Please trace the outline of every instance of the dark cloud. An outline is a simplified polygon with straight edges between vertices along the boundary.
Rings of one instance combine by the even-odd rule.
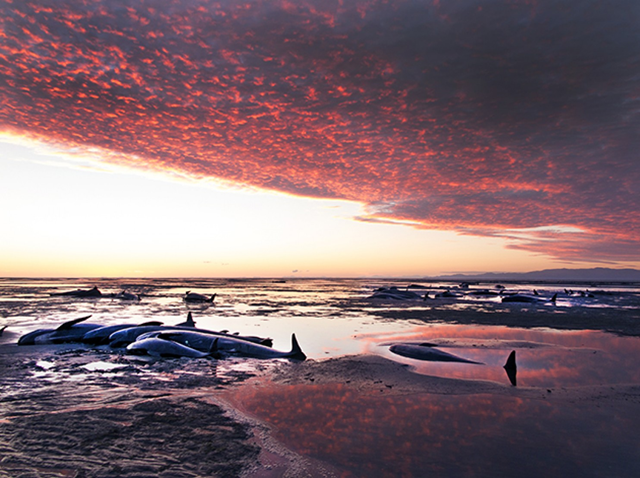
[[[358,200],[369,205],[369,220],[393,220],[484,235],[501,234],[503,230],[558,225],[579,228],[583,233],[561,233],[551,238],[536,234],[517,246],[567,259],[638,260],[640,224],[639,110],[640,86],[640,3],[629,0],[614,3],[591,1],[372,1],[328,2],[170,0],[48,1],[0,1],[0,126],[5,130],[80,147],[100,147],[123,154],[120,160],[142,168],[177,170],[196,176],[213,176],[300,195]]]

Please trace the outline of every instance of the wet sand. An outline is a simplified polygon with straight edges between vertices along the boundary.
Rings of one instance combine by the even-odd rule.
[[[451,401],[467,396],[503,397],[508,400],[552,402],[560,406],[582,405],[636,416],[640,405],[640,383],[550,389],[530,387],[516,387],[488,381],[459,380],[415,374],[409,366],[372,355],[356,355],[301,363],[277,362],[275,366],[251,361],[253,368],[229,368],[214,360],[146,360],[101,349],[72,345],[16,347],[16,337],[6,332],[0,343],[0,477],[146,477],[150,476],[185,477],[367,476],[329,460],[286,441],[282,423],[272,424],[256,411],[255,400],[264,400],[258,391],[272,386],[286,394],[287,387],[310,386],[314,390],[330,389],[339,394],[351,394],[384,405],[377,397],[408,399],[419,396],[451,397]],[[488,314],[465,311],[447,311],[446,318],[431,310],[426,320],[422,311],[387,311],[381,307],[376,314],[392,321],[398,314],[418,320],[510,325],[611,330],[624,335],[639,335],[638,310],[622,312],[608,318],[604,312],[577,310],[562,315],[528,310]],[[489,476],[480,470],[466,475],[452,465],[450,476]],[[411,469],[402,475],[412,476]]]

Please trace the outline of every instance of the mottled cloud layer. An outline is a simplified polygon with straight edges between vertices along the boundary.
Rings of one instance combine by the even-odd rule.
[[[419,227],[456,230],[464,233],[517,238],[515,246],[569,260],[640,261],[640,2],[630,0],[614,2],[533,0],[390,1],[352,1],[66,0],[0,0],[0,129],[76,147],[98,147],[120,154],[120,160],[136,167],[176,171],[199,177],[213,177],[299,195],[356,200],[368,204],[368,221],[407,221]]]

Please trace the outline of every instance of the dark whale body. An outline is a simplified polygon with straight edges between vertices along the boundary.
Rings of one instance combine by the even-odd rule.
[[[187,291],[184,298],[184,302],[197,303],[213,303],[214,300],[216,296],[215,292],[212,296],[208,297],[202,294],[196,293],[189,291]]]
[[[302,361],[306,359],[306,356],[301,349],[294,334],[292,334],[292,346],[291,351],[287,352],[275,350],[268,346],[257,343],[238,336],[206,334],[201,333],[197,331],[177,330],[172,330],[164,332],[159,332],[156,336],[160,338],[173,341],[198,350],[202,352],[211,350],[215,342],[217,351],[235,355],[262,359],[285,358]]]
[[[49,294],[52,296],[63,296],[83,298],[93,298],[102,297],[102,294],[95,285],[93,288],[87,290],[79,289],[72,291],[56,293]]]
[[[392,345],[389,350],[398,355],[419,360],[445,362],[456,362],[474,364],[479,364],[481,363],[462,358],[435,348],[430,344],[410,344],[402,343]]]
[[[83,336],[81,341],[84,343],[98,345],[108,343],[110,335],[117,331],[133,327],[142,326],[162,326],[162,322],[156,321],[151,321],[141,324],[120,324],[109,326],[103,326],[90,330]]]
[[[92,316],[90,315],[66,322],[55,329],[39,329],[31,332],[20,337],[18,345],[54,344],[70,342],[76,342],[80,341],[88,331],[101,327],[99,324],[92,324],[80,323]]]
[[[142,335],[154,332],[183,331],[191,331],[214,337],[223,337],[238,338],[257,343],[266,346],[271,346],[273,341],[269,338],[265,338],[252,336],[237,336],[224,333],[195,328],[195,324],[191,312],[189,312],[187,320],[174,326],[152,325],[152,323],[144,324],[137,326],[132,326],[113,332],[108,339],[109,345],[114,348],[124,347],[131,343],[136,341]]]
[[[147,355],[164,358],[179,358],[183,357],[194,358],[203,358],[211,356],[215,349],[207,352],[202,352],[176,342],[156,337],[152,337],[133,342],[126,347],[126,352],[130,354],[141,355]]]
[[[521,294],[513,294],[515,295],[504,296],[501,301],[504,303],[541,303],[550,302],[555,304],[557,296],[555,293],[552,298],[548,301],[540,296],[534,295],[533,296]]]
[[[368,299],[395,300],[413,300],[422,299],[422,296],[414,292],[406,290],[401,290],[394,286],[387,288],[381,288],[374,292]]]

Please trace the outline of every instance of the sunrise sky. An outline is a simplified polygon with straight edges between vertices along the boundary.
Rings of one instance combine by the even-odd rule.
[[[0,0],[0,276],[205,276],[209,277],[352,276],[429,276],[455,272],[524,271],[560,267],[640,267],[640,2],[554,1],[549,0],[369,1],[49,0]]]

